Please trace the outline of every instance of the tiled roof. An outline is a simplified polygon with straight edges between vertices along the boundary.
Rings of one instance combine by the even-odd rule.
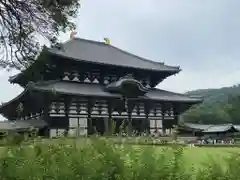
[[[231,130],[236,132],[239,130],[235,129],[235,127],[231,124],[224,124],[220,125],[215,125],[211,126],[202,132],[208,133],[221,132],[225,132]]]
[[[152,61],[135,55],[110,45],[104,43],[85,39],[76,38],[66,42],[60,45],[59,48],[52,48],[47,50],[53,54],[72,59],[79,61],[86,61],[84,62],[103,64],[110,65],[126,67],[141,69],[157,71],[167,71],[176,73],[180,71],[180,68],[175,66],[168,66],[161,62]]]
[[[6,117],[11,119],[11,118],[15,119],[17,116],[17,112],[12,110],[14,109],[16,110],[20,102],[24,100],[30,94],[34,91],[47,92],[51,92],[59,94],[71,95],[91,97],[115,98],[122,98],[122,94],[118,93],[109,92],[104,85],[96,84],[82,84],[75,82],[62,81],[58,81],[54,80],[55,81],[48,81],[36,83],[30,82],[23,92],[13,99],[7,102],[0,105],[0,113]],[[183,94],[176,93],[155,88],[151,88],[143,95],[138,96],[141,99],[146,99],[159,101],[172,102],[181,102],[186,103],[190,105],[201,103],[202,99],[197,98],[193,98]]]
[[[0,130],[26,130],[30,128],[31,127],[39,128],[43,128],[43,127],[47,126],[47,124],[44,120],[38,119],[33,119],[29,120],[24,120],[8,121],[1,121],[0,124]]]
[[[110,97],[121,97],[121,94],[107,92],[104,86],[97,84],[81,84],[72,82],[56,81],[49,81],[51,82],[40,84],[36,84],[31,87],[35,89],[43,91],[50,91],[62,94],[66,94],[91,96]],[[153,88],[148,91],[142,98],[145,99],[157,100],[162,101],[185,102],[198,103],[202,101],[201,99],[191,98],[185,95],[177,93],[161,90],[162,89]]]
[[[184,123],[184,126],[191,129],[199,130],[206,133],[223,132],[230,130],[236,131],[236,132],[240,130],[240,126],[239,125],[227,124],[221,124],[217,125],[209,124],[196,124],[188,123]]]
[[[240,125],[233,125],[235,129],[238,129],[236,130],[240,131]]]
[[[185,123],[184,122],[184,126],[192,129],[205,130],[207,129],[211,126],[213,125],[199,124]]]

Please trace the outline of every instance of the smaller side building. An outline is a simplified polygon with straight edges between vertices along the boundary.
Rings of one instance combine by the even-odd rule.
[[[23,120],[9,121],[1,121],[0,124],[0,134],[7,133],[12,133],[10,132],[16,133],[23,134],[30,131],[30,130],[34,128],[34,129],[38,129],[38,135],[41,136],[45,136],[47,129],[47,124],[44,120],[38,119],[28,119],[30,120],[21,121]]]
[[[181,125],[179,125],[179,130],[178,130],[180,135],[184,135],[202,137],[206,136],[208,137],[224,139],[225,138],[232,137],[236,134],[240,132],[240,126],[231,124],[221,124],[217,125],[209,124],[208,125],[204,124],[199,124],[185,123]]]

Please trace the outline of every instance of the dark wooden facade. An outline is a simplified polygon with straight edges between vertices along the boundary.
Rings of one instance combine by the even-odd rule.
[[[45,48],[35,63],[26,70],[10,79],[10,83],[17,83],[25,89],[23,93],[9,102],[4,104],[0,108],[0,112],[10,120],[15,119],[28,119],[40,117],[48,123],[49,132],[45,135],[53,136],[60,135],[75,135],[92,134],[96,132],[109,134],[119,132],[119,126],[124,121],[129,133],[135,130],[142,132],[152,132],[157,131],[163,134],[170,132],[174,125],[178,125],[178,119],[179,115],[193,105],[202,101],[201,99],[191,98],[181,94],[165,91],[154,87],[169,76],[177,73],[180,71],[179,67],[174,67],[151,61],[136,56],[109,45],[103,43],[81,39],[75,39],[50,49]],[[114,123],[116,127],[112,129]]]

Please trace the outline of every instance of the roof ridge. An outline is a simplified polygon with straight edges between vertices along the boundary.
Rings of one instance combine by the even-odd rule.
[[[73,42],[75,40],[85,41],[88,42],[101,45],[108,47],[110,47],[122,52],[128,55],[138,58],[143,61],[152,63],[167,66],[165,67],[175,68],[179,68],[177,69],[181,70],[180,67],[181,66],[173,66],[167,65],[163,62],[159,62],[151,60],[147,58],[144,58],[142,57],[129,52],[126,50],[124,50],[110,44],[105,44],[104,42],[91,40],[82,38],[74,38],[76,39],[66,41],[66,42],[62,44],[64,44]]]
[[[76,37],[76,38],[68,40],[62,43],[63,44],[71,43],[72,42],[76,40],[79,40],[88,42],[93,43],[104,44],[105,46],[105,43],[100,41],[98,41],[87,39]]]

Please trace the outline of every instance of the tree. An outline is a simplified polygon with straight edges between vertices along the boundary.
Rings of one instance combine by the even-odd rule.
[[[229,114],[226,108],[224,102],[222,105],[218,105],[214,106],[211,107],[207,106],[196,107],[191,109],[182,115],[185,122],[209,124],[214,124],[231,123],[232,121],[231,117]]]
[[[0,0],[0,55],[1,53],[0,62],[0,67],[7,67],[20,69],[24,68],[33,62],[34,62],[36,55],[40,50],[41,46],[38,42],[37,37],[43,37],[50,41],[49,42],[53,44],[57,43],[58,39],[59,32],[66,32],[67,30],[71,30],[75,28],[75,25],[71,21],[72,18],[76,17],[78,10],[80,6],[79,0]]]
[[[240,113],[239,109],[240,105],[240,96],[236,96],[238,97],[231,98],[228,103],[224,106],[225,111],[228,113],[231,119],[231,122],[234,124],[240,124]]]

